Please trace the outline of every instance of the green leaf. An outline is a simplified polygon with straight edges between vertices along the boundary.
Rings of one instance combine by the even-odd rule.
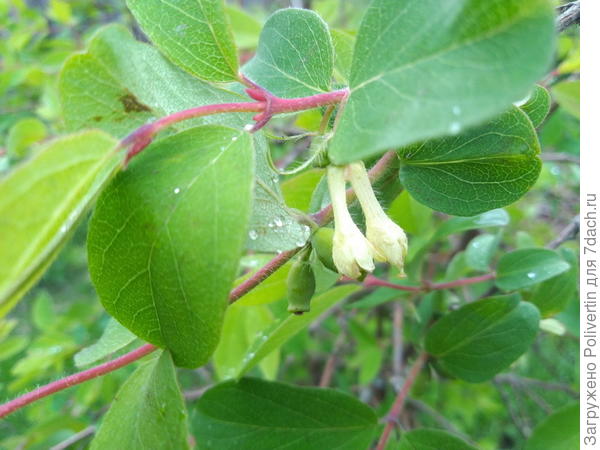
[[[575,117],[580,118],[580,80],[575,81],[565,81],[558,83],[552,87],[552,94],[558,104]]]
[[[331,29],[331,35],[335,53],[334,72],[337,76],[336,78],[341,82],[347,83],[350,73],[353,57],[354,49],[356,38],[352,35],[345,31],[340,29]]]
[[[421,234],[428,230],[427,225],[432,215],[431,209],[414,200],[407,190],[403,190],[390,205],[387,211],[388,216],[404,229],[407,233],[416,234]]]
[[[168,352],[161,352],[161,355],[143,364],[129,377],[117,394],[113,403],[103,419],[100,427],[91,445],[91,450],[102,450],[110,448],[134,450],[173,449],[189,449],[187,441],[187,415],[182,395],[177,380],[174,365]]]
[[[15,169],[0,182],[0,255],[0,317],[4,316],[30,287],[37,281],[70,236],[70,232],[79,222],[102,188],[120,166],[122,159],[114,150],[117,142],[109,136],[99,131],[90,131],[54,140],[36,153],[34,157]]]
[[[400,442],[396,450],[476,450],[476,448],[470,445],[461,439],[449,433],[443,431],[432,429],[417,429],[403,433],[401,437]]]
[[[327,25],[317,14],[310,10],[289,8],[277,11],[268,18],[261,33],[256,55],[241,69],[245,76],[278,96],[286,98],[302,97],[329,91],[333,69],[333,46]]]
[[[263,25],[251,15],[242,9],[232,5],[225,5],[225,12],[231,25],[231,27],[237,47],[241,49],[255,49],[258,45],[259,36]]]
[[[473,269],[484,271],[488,271],[494,253],[497,251],[500,240],[500,235],[483,234],[476,237],[470,241],[465,252],[466,263]]]
[[[250,349],[243,359],[243,363],[236,376],[238,377],[242,376],[273,351],[279,348],[293,336],[299,332],[332,306],[352,293],[359,289],[357,286],[348,285],[336,287],[312,299],[311,304],[311,311],[299,316],[295,315],[291,315],[277,323],[275,323],[269,328],[264,330],[260,340],[255,341],[255,345]]]
[[[263,136],[255,136],[256,154],[256,181],[252,217],[250,223],[248,240],[247,245],[248,249],[260,252],[280,252],[303,246],[310,236],[310,230],[308,226],[298,222],[296,215],[284,202],[278,178],[268,161],[268,145]]]
[[[536,128],[540,126],[550,111],[551,103],[551,98],[549,92],[543,87],[539,85],[536,85],[525,103],[518,107],[525,112]]]
[[[144,31],[150,39],[170,60],[190,73],[203,80],[218,82],[235,81],[237,77],[237,54],[231,31],[225,14],[222,0],[155,0],[151,2],[144,0],[127,0],[127,5]]]
[[[402,163],[400,171],[400,181],[415,199],[433,209],[450,214],[462,216],[470,216],[513,203],[528,191],[536,181],[541,168],[541,161],[538,156],[540,149],[536,134],[526,114],[514,107],[489,123],[471,129],[457,136],[431,140],[403,148],[399,152]]]
[[[156,142],[133,160],[129,168],[118,176],[102,195],[90,224],[88,240],[88,256],[90,273],[105,309],[121,323],[142,339],[172,351],[176,365],[196,367],[206,362],[217,345],[229,290],[233,281],[246,235],[251,203],[253,172],[253,149],[251,136],[246,133],[220,126],[205,126],[191,129]]]
[[[534,429],[533,433],[524,446],[524,450],[571,450],[580,448],[580,441],[579,418],[580,405],[578,403],[562,408],[547,418]]]
[[[135,340],[136,336],[120,324],[115,319],[111,318],[99,340],[92,345],[81,350],[74,357],[75,365],[79,368],[90,365],[124,348]]]
[[[551,3],[546,0],[493,0],[482,3],[478,0],[451,2],[440,0],[425,0],[407,3],[394,0],[374,0],[367,9],[358,33],[350,79],[350,94],[328,154],[334,163],[341,164],[375,155],[391,148],[407,145],[422,140],[451,134],[493,117],[527,95],[533,83],[545,74],[553,58],[554,42],[554,16]]]
[[[575,254],[572,250],[564,248],[559,251],[560,255],[570,266],[567,271],[559,275],[549,279],[539,284],[528,301],[536,305],[540,311],[542,317],[547,318],[559,313],[565,309],[577,292],[578,276],[577,259]]]
[[[19,121],[12,126],[8,134],[6,142],[6,147],[8,154],[18,158],[25,156],[28,148],[46,137],[47,131],[46,126],[40,120],[33,118],[27,118]]]
[[[56,326],[57,317],[52,299],[48,293],[43,290],[37,297],[33,303],[31,314],[31,320],[40,331],[50,331]]]
[[[219,380],[224,380],[235,377],[243,363],[243,357],[255,342],[263,338],[262,332],[270,326],[274,320],[273,315],[266,305],[259,305],[250,307],[241,305],[237,303],[228,307],[225,316],[221,339],[213,357],[213,364]],[[280,356],[278,351],[274,351],[260,362],[259,366],[266,378],[274,379],[277,374]]]
[[[0,361],[6,360],[17,354],[26,348],[29,343],[29,338],[25,336],[19,336],[12,336],[7,338],[0,341]]]
[[[74,55],[66,61],[61,73],[59,83],[60,99],[66,124],[70,131],[88,127],[100,128],[114,135],[121,137],[152,119],[193,107],[218,103],[243,101],[243,96],[201,81],[182,71],[164,58],[155,48],[135,40],[129,31],[121,25],[109,25],[99,30],[93,38],[86,53]],[[174,125],[180,129],[201,124],[218,122],[223,124],[241,127],[251,119],[249,115],[227,114],[221,116],[200,118]]]
[[[346,394],[332,389],[301,387],[249,378],[245,378],[237,382],[231,381],[223,383],[207,391],[196,404],[191,415],[192,426],[199,449],[221,449],[228,448],[240,450],[285,448],[286,450],[365,449],[370,445],[377,427],[377,417],[371,408]]]
[[[286,203],[289,207],[306,212],[309,210],[312,194],[316,188],[319,182],[323,178],[325,170],[321,169],[311,169],[285,181],[281,185],[282,192]]]
[[[514,295],[491,297],[467,304],[443,317],[431,327],[426,336],[426,351],[437,359],[442,369],[454,376],[470,382],[481,382],[489,379],[507,367],[526,351],[534,339],[538,329],[539,313],[533,304],[520,301],[518,293]]]
[[[524,288],[536,284],[554,277],[570,269],[570,264],[561,258],[559,254],[552,250],[537,248],[531,248],[529,249],[522,249],[513,251],[502,256],[498,262],[496,284],[499,288],[506,291]]]

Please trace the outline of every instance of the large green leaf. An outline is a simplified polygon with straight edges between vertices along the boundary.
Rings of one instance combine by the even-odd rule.
[[[199,80],[179,69],[164,58],[155,48],[135,40],[128,30],[120,25],[110,25],[101,29],[93,38],[86,53],[74,55],[65,62],[59,81],[59,89],[64,118],[68,129],[76,130],[87,127],[97,127],[117,136],[122,137],[149,120],[193,107],[218,103],[244,101],[244,96]],[[174,128],[183,128],[204,123],[218,123],[241,127],[250,120],[249,115],[237,114],[228,114],[224,116],[211,116],[177,124]]]
[[[5,315],[8,311],[42,274],[70,236],[70,232],[78,223],[105,184],[118,170],[123,157],[115,152],[116,140],[100,131],[90,131],[54,140],[43,148],[30,160],[14,169],[8,176],[0,181],[0,300],[0,317]]]
[[[528,248],[513,251],[502,256],[498,262],[497,271],[496,285],[500,288],[506,291],[518,289],[531,286],[554,277],[568,270],[570,266],[558,253],[552,250],[537,248]]]
[[[236,376],[242,376],[273,351],[279,348],[292,337],[311,323],[324,312],[330,308],[335,304],[357,290],[357,286],[348,285],[336,287],[312,299],[311,304],[311,311],[299,316],[295,315],[291,315],[279,322],[273,324],[262,332],[261,338],[255,341],[253,345],[244,356],[242,364]]]
[[[554,20],[551,2],[544,0],[463,0],[459,1],[429,0],[406,2],[395,0],[374,0],[366,12],[358,33],[350,79],[351,92],[330,148],[330,157],[337,165],[380,153],[390,148],[402,146],[426,139],[452,134],[496,115],[527,95],[534,82],[544,75],[552,60],[554,43]]]
[[[279,96],[289,98],[306,96],[328,91],[331,83],[333,68],[333,46],[327,25],[317,14],[310,10],[289,8],[280,10],[269,17],[261,33],[257,54],[241,70],[251,80]]]
[[[301,387],[249,378],[235,382],[231,381],[223,383],[207,391],[196,404],[191,415],[192,428],[196,437],[199,449],[235,449],[239,450],[284,448],[288,450],[351,450],[368,448],[377,428],[377,417],[371,408],[348,395],[332,389]]]
[[[91,450],[119,449],[138,450],[187,449],[187,414],[171,357],[168,352],[161,352],[160,356],[156,357],[140,366],[128,379],[117,394],[111,407],[104,417],[101,425],[91,445]]]
[[[449,433],[440,430],[430,429],[417,429],[403,433],[399,444],[396,450],[476,450],[476,448],[463,441],[463,440]]]
[[[144,31],[158,48],[172,61],[192,74],[204,80],[220,82],[233,81],[237,80],[237,54],[231,31],[225,14],[222,0],[154,0],[150,2],[146,0],[127,0],[127,5]]]
[[[245,240],[250,210],[253,175],[253,149],[251,137],[246,133],[219,126],[208,126],[190,129],[152,144],[109,186],[100,199],[90,225],[88,252],[90,274],[104,306],[109,313],[138,336],[156,345],[170,349],[178,366],[195,367],[206,362],[217,345],[228,296]]]
[[[563,408],[548,417],[534,429],[533,433],[524,446],[524,450],[571,450],[580,448],[580,442],[579,417],[580,405],[577,403]]]
[[[432,140],[402,148],[399,152],[402,163],[400,173],[400,180],[414,198],[433,209],[454,215],[469,216],[493,209],[505,206],[517,200],[533,186],[541,169],[541,161],[538,156],[540,149],[535,131],[526,114],[514,106],[508,111],[490,122],[468,130],[464,133],[456,136]]]
[[[436,358],[442,369],[455,376],[470,382],[481,382],[489,379],[507,367],[526,351],[534,339],[538,329],[539,313],[533,304],[520,301],[519,295],[514,294],[509,296],[501,296],[486,298],[466,305],[448,314],[433,325],[427,334],[425,343],[427,352]]]

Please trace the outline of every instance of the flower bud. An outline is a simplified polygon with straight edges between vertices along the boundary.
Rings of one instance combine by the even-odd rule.
[[[353,163],[348,166],[349,173],[349,177],[365,216],[366,224],[366,234],[369,241],[374,248],[375,254],[377,258],[388,262],[398,268],[401,276],[404,276],[404,262],[407,252],[408,244],[406,235],[402,229],[388,217],[377,200],[369,180],[367,172],[362,162]]]
[[[344,169],[339,167],[332,166],[328,167],[328,183],[334,216],[335,226],[333,238],[332,258],[338,272],[352,278],[359,278],[363,271],[370,272],[374,270],[373,256],[375,252],[372,246],[358,228],[352,219],[347,207]]]

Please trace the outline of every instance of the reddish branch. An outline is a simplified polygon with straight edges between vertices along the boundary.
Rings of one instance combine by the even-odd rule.
[[[256,131],[263,127],[275,114],[294,112],[321,107],[322,106],[338,104],[347,97],[349,90],[345,89],[304,97],[288,99],[277,97],[265,89],[245,79],[245,81],[250,86],[246,91],[251,98],[258,101],[254,102],[226,103],[202,106],[181,111],[164,117],[156,121],[138,128],[124,139],[121,143],[120,148],[128,148],[126,162],[148,146],[160,131],[176,123],[186,120],[215,114],[247,112],[259,112],[253,118],[256,122],[250,131]]]
[[[421,353],[415,362],[410,371],[391,408],[386,420],[386,425],[381,436],[376,448],[376,450],[384,450],[389,439],[391,432],[396,424],[397,424],[404,405],[411,388],[422,369],[427,358],[427,353]]]
[[[157,349],[158,348],[150,344],[145,344],[137,349],[118,358],[87,370],[74,374],[48,384],[15,399],[0,406],[0,418],[4,417],[9,414],[35,401],[67,388],[106,374],[136,361]]]
[[[489,273],[484,275],[462,279],[444,283],[425,283],[421,286],[409,286],[396,284],[376,277],[372,275],[368,275],[363,282],[363,285],[367,287],[386,287],[399,290],[416,293],[422,292],[426,292],[434,290],[442,290],[465,286],[495,279],[496,273]]]

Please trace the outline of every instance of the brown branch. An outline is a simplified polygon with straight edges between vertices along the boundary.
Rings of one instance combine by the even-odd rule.
[[[557,9],[559,14],[556,20],[557,31],[560,32],[575,24],[579,25],[580,21],[580,1],[575,1],[559,6]]]
[[[398,421],[406,400],[411,388],[422,369],[427,359],[427,354],[423,351],[417,358],[412,367],[407,377],[394,402],[386,419],[386,425],[377,445],[376,450],[384,450],[394,427]]]

